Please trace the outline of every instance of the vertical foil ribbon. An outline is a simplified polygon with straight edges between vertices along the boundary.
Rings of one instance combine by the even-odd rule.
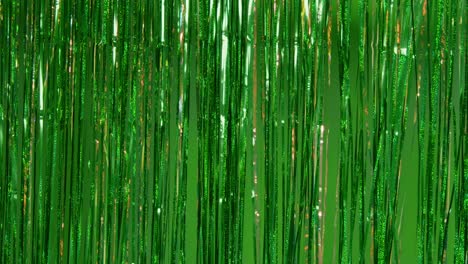
[[[435,263],[467,263],[468,184],[467,159],[467,30],[468,4],[463,0],[313,0],[141,0],[0,0],[0,263]]]

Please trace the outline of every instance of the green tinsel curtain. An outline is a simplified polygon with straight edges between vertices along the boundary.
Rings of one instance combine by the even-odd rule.
[[[461,263],[467,263],[468,185],[467,158],[468,2],[463,0],[80,0],[0,0],[0,263]]]

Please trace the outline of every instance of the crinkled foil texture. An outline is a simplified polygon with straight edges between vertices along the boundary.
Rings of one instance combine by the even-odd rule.
[[[375,1],[353,0],[134,0],[0,0],[0,263],[467,263],[468,190],[467,159],[467,30],[468,4],[462,0],[387,0]]]

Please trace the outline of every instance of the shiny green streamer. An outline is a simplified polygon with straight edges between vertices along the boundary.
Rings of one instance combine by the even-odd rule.
[[[100,0],[0,0],[0,263],[467,263],[468,184],[467,155],[468,4],[463,0],[409,0],[389,1],[341,0],[223,0],[166,0],[148,1]]]

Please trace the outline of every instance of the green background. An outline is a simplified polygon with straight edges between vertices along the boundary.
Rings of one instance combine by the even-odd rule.
[[[0,0],[0,263],[408,263],[466,263],[467,183],[467,94],[467,1],[446,1],[282,0],[198,1],[48,0],[32,1]]]

